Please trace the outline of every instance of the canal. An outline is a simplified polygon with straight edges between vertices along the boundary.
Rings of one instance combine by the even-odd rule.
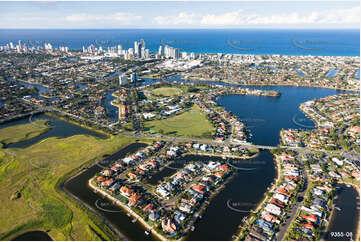
[[[26,232],[12,239],[12,241],[52,241],[51,237],[45,232],[43,231],[28,231],[30,232]]]
[[[325,235],[325,240],[338,241],[345,241],[356,240],[355,236],[358,229],[359,219],[359,211],[360,201],[356,189],[349,185],[342,184],[338,184],[336,194],[336,198],[334,202],[334,206],[335,206],[328,230],[328,231]]]

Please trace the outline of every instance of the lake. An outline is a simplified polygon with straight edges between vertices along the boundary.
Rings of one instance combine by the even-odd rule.
[[[49,120],[51,128],[50,130],[38,136],[28,140],[9,144],[4,147],[8,148],[25,148],[37,143],[42,140],[51,137],[68,137],[81,134],[94,136],[100,138],[107,138],[107,136],[103,134],[82,127],[65,121],[60,119],[55,118],[44,114],[37,114],[39,115],[29,116],[29,117],[2,124],[0,125],[0,129],[12,126],[23,124],[27,124],[33,122],[37,120]]]

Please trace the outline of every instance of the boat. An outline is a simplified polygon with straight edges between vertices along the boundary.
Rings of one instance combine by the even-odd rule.
[[[145,233],[147,235],[149,235],[151,231],[152,230],[146,230]]]
[[[337,207],[335,207],[336,210],[341,211],[341,208]]]
[[[191,228],[191,231],[194,231],[195,229],[195,227],[193,225]]]
[[[132,221],[132,223],[135,223],[137,220],[137,218],[134,218]]]
[[[130,213],[127,213],[127,216],[130,217],[131,216]]]

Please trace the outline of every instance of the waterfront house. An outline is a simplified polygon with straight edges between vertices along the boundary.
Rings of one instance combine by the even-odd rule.
[[[215,173],[214,172],[214,176],[217,178],[222,178],[224,176],[224,172],[223,171],[219,171]]]
[[[284,203],[276,198],[272,198],[270,201],[270,203],[275,205],[281,208],[284,208],[285,207]]]
[[[274,215],[279,216],[283,213],[282,212],[281,208],[273,204],[270,204],[270,203],[266,205],[265,210],[266,211]]]
[[[325,194],[325,192],[324,191],[317,188],[313,188],[313,193],[316,195],[321,196]]]
[[[108,188],[110,186],[114,183],[114,179],[111,178],[111,179],[106,180],[101,183],[101,186],[104,187]]]
[[[250,230],[250,235],[255,237],[262,241],[266,241],[268,240],[268,236],[264,233],[263,229],[260,228],[256,226],[253,226],[251,232]]]
[[[290,196],[287,191],[285,187],[280,187],[277,191],[277,193],[281,194],[285,196],[290,197]]]
[[[122,186],[120,189],[120,194],[128,198],[130,197],[133,192],[134,191],[126,186]]]
[[[154,211],[150,213],[148,217],[150,220],[154,222],[159,220],[160,216],[160,215],[159,211]]]
[[[279,221],[276,216],[273,215],[268,212],[264,211],[263,210],[260,214],[262,219],[264,219],[264,220],[272,223],[276,223],[278,224],[280,223],[280,219]]]
[[[266,231],[272,231],[273,225],[273,224],[269,222],[262,219],[258,219],[256,222],[257,225],[261,228]]]
[[[103,171],[103,175],[106,176],[110,176],[114,173],[113,172],[111,169],[107,169]]]
[[[313,214],[309,214],[311,215],[302,215],[301,217],[305,219],[310,222],[318,224],[319,223],[318,220],[317,216]]]
[[[167,233],[168,234],[175,235],[177,227],[176,226],[172,220],[166,217],[165,216],[162,220],[162,226],[163,232]]]
[[[178,204],[180,205],[178,206],[179,210],[187,213],[192,213],[193,211],[193,209],[191,205],[187,203],[182,202]]]
[[[174,219],[177,224],[181,224],[183,221],[187,216],[187,215],[178,210],[177,210],[173,213],[175,214]]]
[[[142,197],[141,195],[134,192],[135,193],[132,193],[130,197],[128,202],[128,206],[134,206],[140,201]]]
[[[309,222],[307,223],[302,224],[303,227],[311,230],[314,230],[314,227],[312,223]]]
[[[98,178],[97,176],[97,181],[100,182],[102,182],[106,180],[106,179],[108,179],[103,176],[99,176]]]
[[[275,193],[273,196],[273,198],[274,198],[282,202],[283,203],[287,204],[288,202],[288,197],[284,195],[279,193]]]
[[[121,187],[121,183],[119,182],[117,182],[113,184],[109,189],[110,192],[113,193],[119,189]]]
[[[206,191],[206,187],[202,185],[201,185],[197,184],[199,185],[194,185],[192,188],[193,190],[201,194],[204,194]]]
[[[146,205],[142,210],[148,214],[154,212],[156,209],[154,204],[152,203],[150,203]]]
[[[326,207],[327,201],[324,199],[320,197],[316,197],[313,202],[313,206],[312,204],[311,209],[315,208],[318,209],[326,209]]]

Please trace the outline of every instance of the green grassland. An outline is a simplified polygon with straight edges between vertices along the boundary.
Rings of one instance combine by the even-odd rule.
[[[154,131],[161,134],[178,137],[195,138],[205,138],[210,139],[214,131],[214,128],[211,123],[207,118],[198,105],[193,105],[190,109],[178,115],[168,118],[160,120],[156,120],[144,122],[144,126],[146,131]]]
[[[183,93],[181,89],[180,88],[172,87],[160,87],[153,90],[152,89],[152,94],[156,96],[178,96],[182,94]]]
[[[27,148],[19,149],[6,149],[0,148],[0,235],[0,240],[8,240],[25,231],[37,229],[47,231],[54,240],[115,240],[119,238],[102,223],[100,219],[63,192],[60,188],[60,184],[70,177],[78,172],[84,167],[88,166],[105,155],[113,153],[122,147],[135,141],[134,138],[121,135],[113,136],[105,140],[86,135],[77,135],[65,138],[59,138],[53,137],[45,139]],[[24,125],[14,126],[24,131]],[[11,135],[6,139],[14,139]]]
[[[1,129],[0,130],[0,142],[6,145],[12,143],[18,142],[31,139],[40,135],[50,130],[49,122],[46,120],[39,120],[32,123],[21,125],[13,126]]]

